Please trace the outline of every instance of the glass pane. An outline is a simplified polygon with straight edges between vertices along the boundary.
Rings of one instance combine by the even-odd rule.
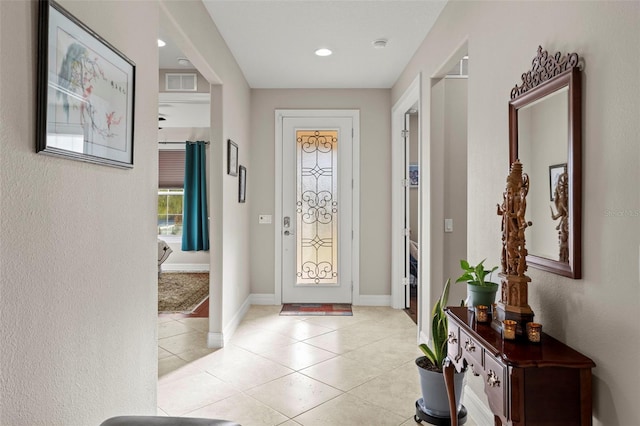
[[[172,189],[160,189],[158,197],[158,235],[169,235],[182,236],[183,190],[181,189],[176,190]]]
[[[171,214],[182,214],[183,206],[183,196],[181,195],[169,195],[168,197],[167,195],[168,201],[168,213]]]
[[[309,131],[299,129],[296,133],[297,194],[297,285],[327,284],[336,285],[338,267],[337,263],[338,231],[337,152],[338,130]]]
[[[166,215],[160,215],[159,213],[158,218],[158,235],[171,235],[170,232],[170,225],[168,224],[167,217]]]

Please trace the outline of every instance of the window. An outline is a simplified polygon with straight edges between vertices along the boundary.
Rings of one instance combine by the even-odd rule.
[[[159,150],[158,215],[157,223],[158,231],[158,235],[178,237],[182,235],[183,215],[183,195],[185,155],[185,150]]]
[[[183,189],[159,189],[158,194],[158,235],[182,236],[183,212]]]

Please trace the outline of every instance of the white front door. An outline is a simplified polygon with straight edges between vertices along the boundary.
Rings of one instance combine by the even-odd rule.
[[[275,225],[280,228],[282,273],[282,303],[352,303],[352,294],[353,178],[353,117],[329,116],[290,117],[284,116],[282,120],[282,154],[281,223]]]

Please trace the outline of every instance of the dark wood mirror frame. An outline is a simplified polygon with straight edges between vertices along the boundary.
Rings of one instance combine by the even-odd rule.
[[[531,254],[526,257],[528,265],[543,270],[575,279],[580,279],[582,270],[582,211],[582,103],[581,70],[578,56],[575,52],[562,57],[559,52],[551,56],[539,46],[537,57],[533,60],[531,70],[522,75],[522,85],[513,87],[509,107],[509,136],[510,140],[509,153],[510,165],[518,158],[518,110],[527,106],[563,88],[568,88],[568,149],[567,158],[568,192],[568,218],[569,224],[568,247],[569,251],[568,262],[563,262]]]

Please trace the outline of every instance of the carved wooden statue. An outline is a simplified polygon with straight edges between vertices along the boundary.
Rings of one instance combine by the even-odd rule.
[[[498,205],[498,214],[503,216],[502,221],[502,241],[503,245],[501,261],[503,274],[512,275],[523,276],[527,269],[526,260],[527,251],[525,247],[525,228],[533,224],[525,220],[526,206],[526,199],[529,189],[529,180],[528,175],[522,173],[522,165],[518,159],[512,164],[510,173],[507,178],[506,189],[503,195],[503,200],[502,205]]]
[[[529,180],[528,175],[522,172],[522,163],[517,159],[511,166],[510,172],[507,178],[502,204],[498,205],[497,213],[502,216],[502,252],[501,259],[502,271],[500,275],[502,279],[501,299],[494,314],[493,328],[500,328],[503,319],[513,319],[519,323],[517,333],[522,334],[525,324],[533,319],[533,312],[528,304],[528,295],[527,288],[530,278],[525,275],[527,268],[526,256],[528,252],[525,246],[525,229],[533,224],[525,219],[526,209],[526,199],[529,189]]]
[[[559,246],[559,261],[567,263],[569,262],[569,248],[568,244],[569,228],[568,205],[568,174],[565,172],[559,176],[558,182],[554,191],[554,201],[557,213],[554,213],[552,205],[550,206],[552,220],[559,220],[559,223],[555,229],[558,230]]]

